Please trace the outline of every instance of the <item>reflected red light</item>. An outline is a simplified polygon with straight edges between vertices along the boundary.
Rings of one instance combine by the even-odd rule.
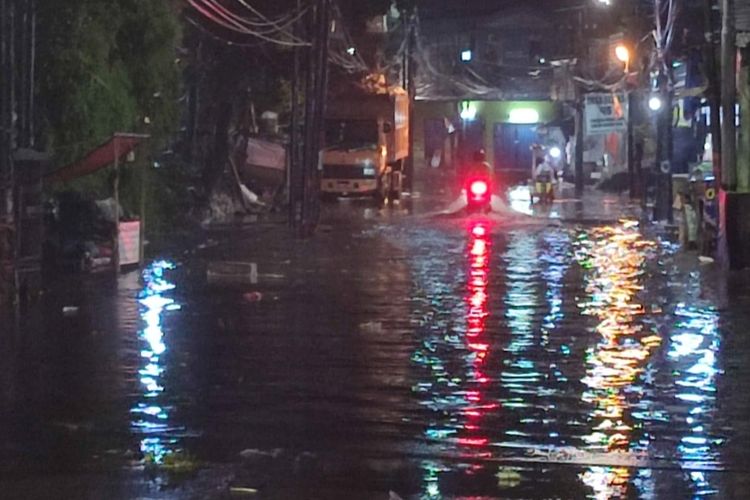
[[[471,183],[470,188],[471,193],[476,197],[480,197],[486,195],[489,189],[487,182],[480,180],[476,180]]]
[[[460,438],[456,441],[460,444],[471,446],[483,446],[488,443],[488,439],[484,438]]]
[[[482,372],[481,368],[485,363],[490,347],[482,336],[486,330],[486,319],[489,314],[488,302],[489,270],[489,260],[491,242],[488,237],[488,222],[484,221],[469,226],[470,237],[468,242],[467,253],[469,267],[467,276],[468,286],[467,294],[464,299],[467,307],[466,314],[467,330],[465,342],[470,355],[473,368],[471,377],[476,385],[465,393],[466,407],[461,410],[467,421],[462,427],[474,436],[457,439],[460,444],[475,447],[480,447],[488,444],[488,439],[478,436],[482,431],[477,422],[494,406],[483,404],[484,391],[490,381]],[[475,181],[470,186],[470,193],[476,197],[489,194],[489,185],[483,181]],[[476,455],[479,451],[472,451],[472,456]]]
[[[483,309],[487,299],[486,293],[480,291],[476,291],[475,294],[470,297],[470,303],[474,308]]]
[[[475,256],[482,256],[486,255],[487,251],[487,242],[482,239],[475,239],[472,247],[471,254]]]

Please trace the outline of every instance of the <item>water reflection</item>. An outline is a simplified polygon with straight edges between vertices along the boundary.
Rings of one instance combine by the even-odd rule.
[[[677,321],[674,331],[670,338],[668,357],[675,377],[675,396],[678,404],[687,405],[684,430],[678,446],[678,457],[687,468],[697,469],[715,462],[719,459],[718,447],[724,440],[711,436],[709,429],[716,412],[716,378],[718,373],[717,356],[720,346],[720,339],[717,326],[719,319],[717,311],[709,307],[690,306],[681,302],[676,308],[675,313]],[[689,473],[697,496],[716,493],[702,470],[694,470]]]
[[[599,336],[598,342],[587,351],[587,372],[582,381],[589,389],[583,393],[583,400],[593,405],[590,417],[592,432],[584,438],[591,448],[607,451],[630,449],[632,428],[628,399],[633,398],[634,382],[645,368],[652,352],[662,340],[638,320],[646,311],[637,294],[643,289],[642,279],[647,257],[655,248],[653,242],[643,239],[634,223],[625,223],[617,226],[598,228],[589,236],[582,236],[579,241],[578,260],[588,271],[585,280],[590,299],[580,304],[583,314],[593,316],[599,320],[596,330]]]
[[[161,463],[168,454],[176,450],[177,438],[170,435],[174,429],[170,420],[171,407],[164,398],[166,365],[163,360],[168,350],[163,327],[164,314],[170,311],[180,310],[180,306],[169,295],[175,288],[175,284],[167,280],[165,273],[175,268],[173,263],[166,261],[158,261],[153,263],[144,270],[142,276],[144,285],[138,296],[140,314],[143,324],[138,336],[141,342],[140,357],[141,362],[138,372],[140,395],[136,404],[130,411],[132,415],[131,427],[136,434],[141,435],[140,448],[141,452],[146,459],[155,463]]]
[[[507,290],[503,301],[504,323],[508,327],[509,339],[503,348],[506,354],[501,370],[501,401],[504,409],[511,415],[516,416],[515,423],[509,418],[504,433],[503,447],[523,448],[536,446],[538,437],[544,440],[544,436],[535,436],[541,426],[545,428],[548,407],[540,387],[546,380],[538,364],[539,330],[540,320],[538,316],[543,302],[541,298],[542,290],[539,278],[541,267],[540,252],[537,235],[523,231],[512,232],[504,257]]]
[[[439,286],[429,291],[430,301],[438,308],[431,320],[436,323],[436,328],[428,328],[422,347],[415,353],[413,360],[427,369],[430,376],[413,389],[424,396],[423,404],[431,410],[430,424],[424,432],[428,443],[454,448],[462,457],[474,459],[491,456],[488,450],[489,438],[484,432],[482,421],[487,414],[497,412],[498,404],[487,398],[491,376],[487,373],[490,342],[487,336],[487,323],[489,314],[491,242],[489,221],[479,219],[470,223],[464,255],[467,260],[459,271],[463,301],[451,304],[451,297],[458,294]],[[423,498],[442,498],[439,486],[439,475],[446,470],[434,462],[424,462],[423,467]],[[453,318],[463,317],[462,324],[453,324]],[[445,321],[440,320],[443,315],[447,316]],[[435,277],[434,271],[428,274]]]
[[[451,248],[439,257],[427,254],[415,260],[421,315],[418,330],[422,343],[413,358],[420,370],[414,392],[427,410],[423,436],[428,452],[450,457],[458,462],[433,461],[422,464],[424,498],[439,498],[453,478],[486,472],[494,461],[574,464],[581,468],[569,475],[577,488],[585,487],[595,499],[649,494],[664,490],[665,468],[686,471],[675,483],[697,495],[714,492],[709,471],[718,464],[722,438],[716,434],[716,380],[720,375],[718,313],[703,302],[689,298],[699,295],[694,284],[683,286],[683,279],[663,270],[673,263],[671,245],[644,236],[635,222],[625,221],[611,226],[578,231],[561,229],[542,231],[521,230],[499,233],[491,240],[482,224],[472,225],[459,246],[448,237],[439,242],[440,249]],[[520,489],[533,482],[535,472],[524,471],[512,480]],[[501,490],[511,488],[502,473]]]
[[[656,251],[656,244],[643,238],[635,222],[623,222],[622,224],[594,229],[590,234],[582,234],[578,240],[577,259],[586,271],[585,280],[588,299],[580,304],[583,314],[598,319],[595,330],[598,335],[598,342],[586,351],[587,371],[582,381],[588,389],[583,393],[583,400],[592,405],[589,416],[590,432],[582,437],[589,449],[601,452],[627,452],[648,446],[648,442],[640,444],[634,435],[633,412],[634,403],[642,396],[643,386],[635,382],[644,371],[654,350],[661,344],[661,338],[641,320],[647,311],[640,298],[647,261]],[[581,477],[582,481],[593,489],[595,498],[607,498],[624,496],[630,479],[630,470],[622,467],[590,467]]]
[[[486,323],[488,315],[488,299],[490,250],[489,229],[486,221],[474,221],[470,226],[470,234],[468,248],[468,279],[466,301],[466,342],[469,352],[468,358],[472,365],[466,380],[467,388],[465,392],[466,405],[463,411],[465,418],[462,435],[458,440],[459,444],[476,448],[485,447],[489,441],[486,435],[482,434],[480,422],[484,414],[497,408],[497,403],[485,402],[485,392],[489,379],[485,372],[485,367],[489,346],[486,336]]]

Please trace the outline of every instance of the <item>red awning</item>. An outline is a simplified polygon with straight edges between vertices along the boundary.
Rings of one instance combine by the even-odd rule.
[[[82,159],[58,169],[46,175],[47,182],[66,182],[87,175],[91,174],[114,163],[115,157],[122,158],[133,150],[141,142],[151,136],[143,134],[121,133],[116,133],[106,142],[90,152]]]

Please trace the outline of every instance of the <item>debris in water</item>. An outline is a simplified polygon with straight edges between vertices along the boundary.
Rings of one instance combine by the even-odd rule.
[[[498,471],[496,477],[498,481],[498,485],[502,488],[512,488],[520,484],[521,480],[521,476],[519,472],[514,468],[501,466]]]
[[[382,322],[372,321],[373,322],[368,322],[360,324],[360,331],[367,333],[382,333],[383,329]]]
[[[75,306],[64,306],[62,310],[63,314],[63,316],[68,317],[76,316],[77,315],[79,311],[79,307]]]
[[[207,282],[214,284],[258,284],[258,270],[257,263],[253,262],[242,262],[216,261],[214,262],[209,262],[207,270]]]
[[[260,292],[254,291],[255,292],[250,292],[243,294],[243,299],[247,302],[258,302],[262,300],[262,295]]]
[[[231,495],[255,495],[259,492],[257,489],[248,487],[230,487],[229,491]]]
[[[245,449],[240,452],[240,456],[244,459],[274,458],[278,458],[283,453],[283,449],[279,448],[276,448],[270,451],[266,451],[257,449]]]

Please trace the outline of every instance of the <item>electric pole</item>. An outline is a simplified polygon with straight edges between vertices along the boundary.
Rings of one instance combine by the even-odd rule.
[[[584,124],[585,102],[585,96],[581,87],[579,84],[575,84],[575,156],[574,160],[575,168],[575,194],[577,198],[581,199],[584,191],[584,171],[583,167],[584,153]],[[585,52],[583,39],[584,21],[584,12],[582,8],[578,13],[578,20],[579,28],[576,43],[576,65],[579,71],[583,64],[583,60]]]
[[[292,109],[292,127],[290,163],[290,224],[297,235],[301,237],[312,236],[318,224],[320,212],[320,158],[322,147],[328,80],[328,59],[330,24],[330,0],[318,0],[309,20],[308,32],[312,38],[310,47],[304,50],[306,64],[302,70],[300,48],[294,54]],[[304,109],[299,105],[299,82],[300,72],[305,74]],[[304,115],[300,121],[298,111]]]
[[[728,191],[736,190],[737,177],[736,172],[736,115],[735,111],[736,99],[736,53],[734,19],[734,0],[721,0],[722,21],[721,40],[721,107],[722,111],[721,132],[721,180],[722,188]]]

